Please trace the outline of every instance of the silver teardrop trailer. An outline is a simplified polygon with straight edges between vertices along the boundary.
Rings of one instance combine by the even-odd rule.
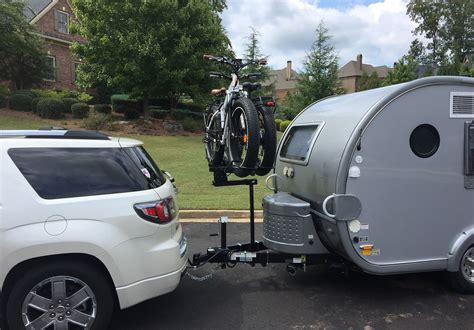
[[[363,92],[331,97],[310,105],[297,116],[286,130],[279,144],[273,179],[274,193],[265,197],[263,201],[264,214],[262,247],[286,256],[301,256],[293,260],[302,264],[318,256],[337,256],[361,270],[372,274],[389,274],[449,270],[457,288],[474,293],[474,79],[463,77],[443,77],[437,76]]]
[[[312,104],[298,115],[284,133],[279,146],[275,169],[277,192],[264,198],[264,245],[272,250],[302,255],[336,253],[368,273],[383,274],[447,270],[458,273],[460,282],[474,290],[474,79],[461,77],[430,77],[388,87],[329,98]]]

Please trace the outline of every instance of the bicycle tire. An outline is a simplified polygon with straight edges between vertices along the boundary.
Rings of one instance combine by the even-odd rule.
[[[235,100],[232,106],[230,116],[230,127],[227,146],[228,158],[231,163],[231,172],[240,177],[243,177],[254,174],[258,159],[258,154],[260,142],[260,137],[258,115],[256,108],[252,101],[246,98],[240,97]]]
[[[274,117],[272,109],[267,108],[263,106],[258,106],[258,111],[260,130],[259,165],[255,172],[256,175],[263,176],[270,172],[273,168],[276,155],[276,146],[277,142],[276,131],[276,126]]]
[[[218,115],[213,118],[212,115],[219,110],[220,104],[215,103],[208,106],[206,110],[205,119],[205,123],[206,135],[203,141],[205,145],[206,158],[208,162],[209,167],[216,167],[222,165],[225,147],[220,144],[221,134],[220,119],[220,115]],[[212,123],[209,122],[212,120]],[[207,129],[209,126],[209,130]]]

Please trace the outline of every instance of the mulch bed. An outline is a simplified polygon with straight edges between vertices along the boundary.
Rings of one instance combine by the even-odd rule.
[[[151,118],[146,120],[142,118],[134,120],[125,120],[122,114],[113,113],[112,116],[117,129],[113,131],[101,130],[103,132],[110,135],[132,135],[136,134],[140,135],[165,136],[192,136],[201,135],[201,133],[195,133],[183,131],[173,132],[166,130],[163,125],[164,120]],[[83,128],[81,119],[74,119],[71,114],[66,114],[65,118],[55,120],[51,119],[44,119],[31,112],[24,112],[7,109],[0,109],[0,122],[2,115],[17,118],[20,122],[21,120],[30,121],[40,121],[45,124],[39,124],[38,128],[46,126],[63,127],[72,130],[82,130]]]

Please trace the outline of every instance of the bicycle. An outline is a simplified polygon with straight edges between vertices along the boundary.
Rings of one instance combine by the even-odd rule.
[[[249,97],[250,91],[259,88],[260,84],[252,83],[245,83],[240,86],[240,79],[260,77],[260,73],[251,73],[240,76],[240,71],[249,64],[255,64],[266,65],[266,60],[251,61],[245,62],[239,59],[229,59],[225,57],[217,57],[209,55],[203,55],[205,60],[213,61],[230,66],[231,70],[230,75],[219,72],[211,72],[210,77],[225,78],[231,80],[228,88],[215,89],[210,92],[219,98],[208,106],[204,115],[205,135],[203,141],[205,145],[206,155],[210,170],[216,175],[222,175],[228,173],[233,173],[240,177],[256,174],[265,175],[273,167],[274,155],[276,147],[276,131],[272,110],[270,116],[266,107],[259,103],[255,104]]]

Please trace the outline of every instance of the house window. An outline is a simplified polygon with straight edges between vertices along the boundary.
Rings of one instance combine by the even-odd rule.
[[[49,81],[56,81],[56,58],[53,56],[47,56],[46,59],[46,70],[44,80]]]
[[[57,10],[55,12],[55,27],[56,31],[67,34],[69,33],[68,24],[69,26],[69,14],[65,12]]]

